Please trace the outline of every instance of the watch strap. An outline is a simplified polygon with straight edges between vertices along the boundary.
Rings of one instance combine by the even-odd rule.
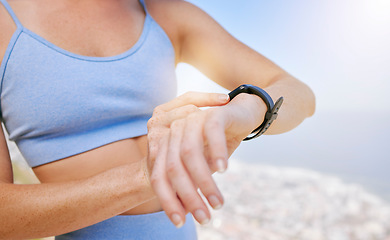
[[[249,84],[244,84],[235,89],[229,93],[230,101],[239,94],[242,93],[253,94],[259,96],[263,100],[266,105],[267,109],[263,122],[260,126],[253,130],[251,134],[243,140],[245,141],[253,139],[258,137],[264,133],[268,129],[272,123],[278,116],[278,112],[283,102],[283,97],[281,97],[274,103],[272,99],[267,92],[260,88]]]
[[[279,109],[283,102],[283,97],[280,97],[276,102],[271,110],[271,112],[266,111],[265,117],[263,122],[259,127],[252,131],[252,132],[249,136],[242,140],[245,141],[250,140],[258,137],[265,133],[268,129],[274,120],[277,118]]]

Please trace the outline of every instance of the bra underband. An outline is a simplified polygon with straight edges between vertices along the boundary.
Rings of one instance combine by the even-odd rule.
[[[175,55],[173,47],[166,33],[153,19],[148,12],[143,1],[140,1],[146,12],[142,33],[135,45],[120,55],[108,57],[88,57],[69,52],[51,43],[23,26],[5,0],[0,0],[15,22],[17,28],[10,41],[0,67],[0,103],[2,120],[11,140],[15,141],[22,154],[31,167],[38,166],[74,155],[117,141],[147,134],[146,124],[155,107],[176,97]]]

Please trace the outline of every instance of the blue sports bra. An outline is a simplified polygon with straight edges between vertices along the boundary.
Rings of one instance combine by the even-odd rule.
[[[23,156],[31,167],[37,166],[74,155],[120,140],[147,134],[147,122],[155,107],[170,100],[176,96],[175,56],[173,47],[168,37],[163,30],[152,18],[147,11],[144,2],[140,0],[146,13],[142,34],[134,46],[122,54],[110,57],[90,57],[78,55],[57,47],[28,29],[24,28],[6,1],[0,0],[18,26],[11,39],[0,67],[0,96],[1,118],[9,135],[10,140],[15,141]]]

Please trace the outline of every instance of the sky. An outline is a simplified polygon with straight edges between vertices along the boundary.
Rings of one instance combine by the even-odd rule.
[[[276,136],[266,136],[241,145],[233,157],[251,161],[254,155],[261,151],[263,158],[257,161],[277,165],[308,168],[339,176],[349,182],[362,184],[371,191],[377,193],[390,201],[390,152],[389,148],[390,144],[390,101],[387,96],[390,89],[390,0],[332,0],[320,1],[298,0],[293,1],[237,0],[188,0],[212,16],[229,32],[238,39],[265,56],[311,87],[316,96],[317,108],[314,116],[304,121],[299,127],[288,133]],[[214,92],[227,92],[190,66],[183,64],[178,66],[179,93],[191,90]]]
[[[346,109],[359,111],[363,108],[369,108],[390,113],[390,108],[385,97],[390,89],[390,29],[390,0],[342,0],[312,1],[306,0],[286,1],[278,0],[274,1],[254,0],[239,1],[235,0],[221,1],[189,0],[194,4],[200,7],[213,17],[227,30],[234,36],[257,51],[269,58],[280,66],[312,87],[317,97],[317,106],[321,109]]]

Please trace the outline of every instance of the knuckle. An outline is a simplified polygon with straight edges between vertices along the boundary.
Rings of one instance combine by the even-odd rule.
[[[148,130],[152,128],[153,126],[153,121],[152,123],[151,119],[147,121],[147,128]]]
[[[158,147],[159,140],[161,139],[161,133],[160,135],[155,131],[153,131],[148,133],[147,138],[149,148],[153,148],[153,149]]]
[[[188,104],[186,107],[187,113],[192,113],[196,112],[200,110],[196,105],[192,104]]]
[[[189,92],[185,92],[187,93],[183,95],[186,95],[188,97],[194,97],[197,93],[194,91],[187,91]]]
[[[222,126],[221,122],[215,119],[209,119],[206,123],[205,129],[206,128],[210,130],[214,129],[218,129]]]
[[[215,184],[209,180],[211,179],[205,178],[204,177],[200,179],[198,183],[198,186],[201,188],[202,192],[206,193],[210,192],[211,187]]]
[[[187,193],[183,193],[180,197],[184,202],[184,205],[189,207],[191,212],[194,210],[198,209],[202,205],[199,200],[199,196],[195,193],[185,192]]]
[[[181,149],[180,153],[183,158],[186,158],[191,156],[192,154],[193,156],[193,151],[194,151],[192,146],[191,145],[187,143],[183,143]]]
[[[176,163],[177,162],[171,161],[167,161],[166,165],[166,169],[167,173],[171,175],[172,174],[176,174],[174,173],[178,172],[179,167],[178,166]]]
[[[200,120],[203,116],[203,111],[202,113],[199,109],[199,111],[197,111],[189,113],[187,117],[190,121],[199,122]]]
[[[212,108],[207,110],[208,114],[208,117],[211,119],[217,119],[224,118],[224,110],[220,108]]]
[[[157,154],[158,147],[154,145],[150,145],[149,148],[149,155],[154,158]]]
[[[189,92],[185,93],[177,97],[176,100],[180,102],[185,102],[186,100],[187,98],[188,100],[188,93]]]
[[[179,99],[185,102],[188,102],[195,97],[196,93],[197,92],[191,91],[189,91],[185,93],[180,96],[179,96],[178,100]]]
[[[148,142],[153,141],[155,137],[154,136],[154,131],[148,131],[147,137],[148,141]]]
[[[160,115],[163,111],[161,106],[158,106],[154,108],[153,112],[153,116],[158,115]]]
[[[177,212],[176,207],[172,206],[169,205],[171,204],[161,204],[161,205],[167,216],[171,216],[170,215]],[[161,198],[161,202],[172,202],[168,200],[170,199]]]
[[[160,175],[154,172],[153,172],[150,177],[150,182],[153,187],[157,187],[156,186],[158,183],[160,179]]]
[[[184,122],[185,121],[180,120],[176,120],[172,122],[171,125],[171,130],[172,130],[174,131],[179,129],[183,126]]]
[[[155,126],[156,124],[156,119],[153,117],[151,118],[147,121],[147,128],[149,129]]]

